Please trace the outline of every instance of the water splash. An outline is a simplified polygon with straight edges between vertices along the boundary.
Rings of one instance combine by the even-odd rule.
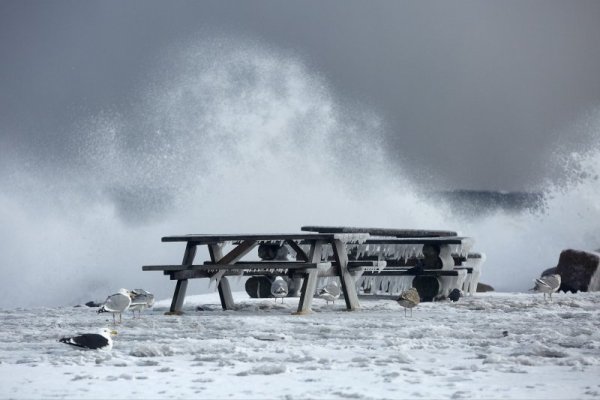
[[[325,81],[308,70],[297,58],[253,44],[219,40],[189,46],[170,53],[140,94],[139,103],[125,111],[108,111],[78,124],[72,132],[68,159],[52,163],[30,158],[22,153],[3,158],[0,199],[0,263],[4,281],[0,307],[47,304],[56,305],[100,299],[121,287],[145,287],[161,297],[171,295],[172,287],[161,274],[141,273],[141,265],[180,262],[183,246],[160,243],[160,237],[171,234],[235,232],[274,232],[297,231],[301,225],[344,225],[458,230],[477,239],[476,249],[488,253],[482,279],[504,290],[523,290],[542,268],[553,265],[563,247],[591,248],[600,246],[597,225],[597,181],[587,177],[573,183],[566,192],[551,188],[546,213],[498,214],[471,219],[453,215],[449,207],[424,198],[393,161],[386,158],[383,139],[384,124],[372,111],[345,104],[331,93]],[[597,175],[600,155],[593,152],[582,157],[580,165]],[[208,283],[203,280],[190,285],[191,292],[205,291]]]

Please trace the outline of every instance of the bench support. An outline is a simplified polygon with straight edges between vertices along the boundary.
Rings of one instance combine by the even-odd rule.
[[[348,258],[345,246],[339,239],[335,239],[332,243],[334,258],[338,265],[338,272],[347,309],[352,311],[360,309],[360,306],[356,289],[356,284],[354,279],[348,268]]]

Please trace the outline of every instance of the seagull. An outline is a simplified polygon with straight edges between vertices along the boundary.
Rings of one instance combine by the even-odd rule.
[[[544,300],[546,300],[546,293],[548,293],[551,301],[552,301],[551,295],[558,290],[561,284],[561,276],[557,274],[552,274],[554,275],[549,275],[535,280],[535,286],[531,290],[544,293]]]
[[[120,289],[118,293],[108,296],[106,300],[103,305],[99,308],[98,313],[108,312],[113,314],[113,324],[116,324],[116,318],[115,314],[119,314],[119,323],[123,322],[122,321],[122,313],[128,309],[131,304],[131,300],[130,293],[127,289]]]
[[[117,335],[117,332],[104,327],[98,333],[86,334],[70,337],[64,337],[58,340],[59,342],[86,349],[101,350],[111,350],[113,343],[111,336]]]
[[[287,296],[288,292],[288,285],[286,281],[280,276],[277,276],[271,285],[271,293],[274,298],[275,296],[275,300],[276,302],[277,298],[281,298],[282,300],[282,305],[283,303],[283,298]]]
[[[334,303],[337,298],[339,298],[341,291],[336,282],[334,281],[333,281],[329,283],[323,288],[319,289],[317,293],[319,297],[320,297],[326,300],[327,304],[331,301]]]
[[[462,296],[462,292],[460,289],[456,288],[449,292],[448,299],[453,302],[457,302],[460,298]]]
[[[131,299],[131,303],[129,308],[133,313],[135,319],[135,311],[137,310],[140,317],[142,311],[153,306],[154,302],[154,295],[151,293],[143,289],[133,289],[128,293]]]
[[[412,315],[412,308],[419,304],[420,298],[418,291],[414,288],[409,288],[409,289],[401,293],[397,300],[396,300],[400,306],[404,307],[405,311],[405,318],[406,316],[406,309],[409,308],[411,309],[411,317]]]

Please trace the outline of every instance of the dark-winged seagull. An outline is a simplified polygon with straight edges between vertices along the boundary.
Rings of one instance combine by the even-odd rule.
[[[100,313],[108,312],[113,314],[113,324],[116,324],[116,314],[119,314],[119,323],[122,322],[122,313],[128,309],[131,304],[131,300],[130,293],[127,289],[120,289],[118,293],[108,296],[104,303],[97,312]]]
[[[113,343],[111,336],[117,335],[117,332],[104,327],[98,333],[88,334],[84,334],[77,336],[59,338],[59,342],[80,348],[96,350],[111,350]]]
[[[331,301],[335,304],[335,300],[339,298],[341,291],[339,287],[335,281],[329,283],[323,288],[319,289],[317,293],[319,297],[326,300],[327,304]]]
[[[410,288],[405,291],[401,293],[397,300],[396,300],[400,306],[404,307],[405,313],[405,318],[407,314],[407,308],[411,309],[411,317],[412,315],[412,308],[418,305],[420,301],[420,297],[418,291],[414,288]]]
[[[133,313],[135,319],[135,311],[138,311],[138,316],[141,317],[141,312],[147,308],[153,307],[154,301],[154,295],[151,293],[143,289],[134,289],[128,292],[131,299],[131,303],[129,308]]]
[[[277,298],[281,298],[282,300],[282,305],[283,303],[283,298],[287,296],[288,292],[288,285],[286,281],[280,276],[277,276],[271,285],[271,293],[275,299],[276,302]]]
[[[533,289],[529,289],[538,292],[542,292],[544,295],[544,300],[546,300],[546,295],[548,292],[551,302],[552,300],[551,295],[559,289],[561,284],[561,275],[557,274],[549,275],[541,278],[535,279],[535,285]]]

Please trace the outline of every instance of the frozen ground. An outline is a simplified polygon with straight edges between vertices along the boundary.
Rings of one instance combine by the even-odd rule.
[[[222,312],[216,294],[188,297],[184,316],[164,316],[169,301],[162,301],[138,320],[126,315],[111,352],[79,350],[57,342],[61,336],[94,331],[110,322],[110,316],[96,314],[94,308],[78,307],[0,310],[0,398],[342,398],[346,399],[395,398],[599,398],[600,391],[600,293],[556,294],[553,303],[545,303],[539,294],[480,294],[453,304],[446,302],[421,304],[408,319],[397,304],[390,300],[361,300],[363,311],[343,312],[343,301],[327,306],[319,299],[315,299],[313,315],[293,316],[297,299],[286,299],[283,305],[267,300],[251,300],[241,293],[235,293],[240,310]],[[196,305],[202,305],[203,311],[196,311]]]

